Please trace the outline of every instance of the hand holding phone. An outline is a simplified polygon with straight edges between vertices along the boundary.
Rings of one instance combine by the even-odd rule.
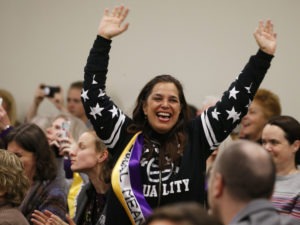
[[[56,93],[60,92],[60,87],[58,86],[52,86],[46,85],[42,85],[41,88],[41,90],[42,88],[46,97],[53,98],[55,94]]]
[[[65,121],[62,123],[62,127],[61,138],[68,138],[68,133],[70,129],[70,121]]]

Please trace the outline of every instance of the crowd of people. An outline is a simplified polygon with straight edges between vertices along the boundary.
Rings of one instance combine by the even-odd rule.
[[[269,68],[277,46],[276,35],[271,21],[260,21],[254,34],[259,50],[249,60],[239,75],[223,93],[222,97],[208,97],[198,111],[186,101],[181,82],[171,75],[165,74],[156,76],[145,84],[139,94],[131,117],[125,114],[106,93],[106,83],[112,39],[126,31],[130,24],[125,22],[130,9],[119,5],[110,11],[106,9],[99,25],[97,35],[89,54],[84,70],[83,81],[73,82],[69,87],[65,104],[62,88],[58,86],[51,90],[45,91],[46,85],[40,84],[37,88],[31,105],[28,109],[25,121],[21,122],[17,119],[15,99],[7,90],[0,90],[0,97],[3,101],[0,107],[0,149],[0,201],[0,224],[45,225],[185,225],[220,225],[249,224],[290,225],[300,224],[300,123],[293,117],[281,114],[281,104],[278,96],[270,90],[259,88]],[[44,99],[49,99],[60,113],[54,117],[38,115],[38,108]]]

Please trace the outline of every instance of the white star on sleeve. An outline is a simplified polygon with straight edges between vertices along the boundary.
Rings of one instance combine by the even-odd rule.
[[[81,96],[83,98],[84,102],[89,99],[88,95],[86,94],[88,94],[88,90],[84,91],[86,90],[83,89]]]
[[[96,73],[95,75],[94,73],[93,78],[92,84],[98,84],[97,80],[96,82],[95,79]]]
[[[247,87],[245,87],[245,88],[250,95],[251,91],[252,83]]]
[[[115,106],[114,104],[113,107],[111,110],[109,110],[112,114],[112,118],[113,118],[118,115],[118,111],[116,107]]]
[[[217,112],[217,111],[216,107],[212,113],[212,117],[216,119],[217,120],[219,120],[218,115],[222,113]]]
[[[249,98],[249,103],[244,107],[249,108],[252,102]]]
[[[96,121],[96,119],[97,115],[102,116],[101,111],[105,108],[100,107],[98,103],[97,104],[95,107],[90,107],[91,111],[89,114],[93,116]]]
[[[233,106],[232,109],[230,111],[228,110],[225,111],[229,114],[228,115],[227,120],[232,119],[233,119],[233,123],[238,120],[240,119],[240,117],[241,113],[237,113],[234,108]]]
[[[96,114],[93,108],[91,106],[90,109],[91,110],[89,114],[93,116],[96,121]]]
[[[237,92],[238,93],[240,92],[236,90],[234,86],[229,92],[230,92],[229,96],[229,100],[232,96],[234,99],[238,99],[236,97]]]
[[[101,89],[99,89],[100,93],[99,93],[98,97],[102,97],[105,96],[105,92]]]
[[[236,75],[238,76],[234,79],[237,80],[238,80],[239,76],[244,72],[242,70],[239,75]]]

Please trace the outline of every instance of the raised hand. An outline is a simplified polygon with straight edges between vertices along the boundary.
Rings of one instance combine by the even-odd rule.
[[[45,94],[42,87],[46,85],[42,84],[40,84],[36,90],[35,92],[34,99],[34,104],[38,106],[39,106],[42,101],[44,100],[45,96]]]
[[[115,7],[110,13],[108,9],[105,9],[104,14],[100,22],[98,29],[98,35],[99,35],[107,39],[110,39],[122,33],[128,29],[129,23],[122,24],[125,19],[128,15],[129,9],[124,7],[125,6],[118,6],[120,7]]]
[[[271,21],[272,20],[267,20],[265,24],[264,23],[263,21],[260,21],[258,26],[255,32],[254,31],[254,36],[258,45],[259,45],[260,49],[266,53],[271,55],[275,55],[274,54],[276,50],[276,39],[277,35],[273,30],[273,25]]]
[[[63,90],[64,89],[60,88],[60,92],[58,92],[54,94],[53,98],[48,98],[48,99],[59,111],[63,112],[67,112],[67,108],[65,107],[64,100]]]

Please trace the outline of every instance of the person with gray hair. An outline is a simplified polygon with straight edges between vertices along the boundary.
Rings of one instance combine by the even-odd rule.
[[[218,154],[209,175],[208,190],[208,199],[211,213],[218,218],[226,225],[240,224],[241,225],[262,224],[275,225],[293,225],[298,223],[293,218],[281,215],[275,209],[270,201],[273,192],[275,181],[276,171],[274,163],[269,153],[256,143],[244,140],[240,140],[234,142]]]

